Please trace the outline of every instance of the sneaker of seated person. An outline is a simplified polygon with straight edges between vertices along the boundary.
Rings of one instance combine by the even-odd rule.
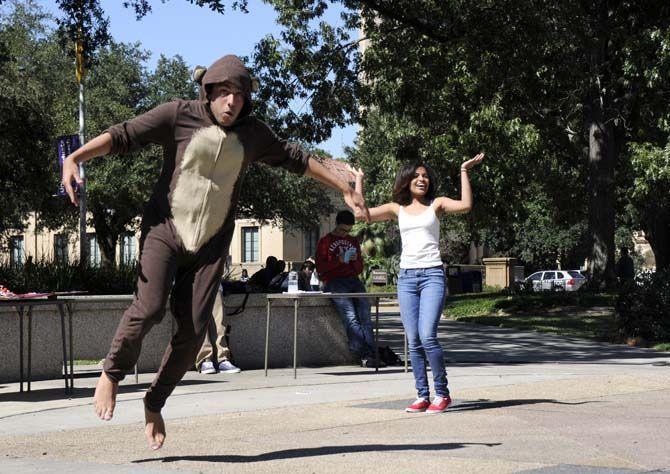
[[[217,372],[213,362],[209,361],[203,361],[201,365],[200,366],[200,373],[205,374],[214,374]]]
[[[441,413],[445,411],[451,403],[452,401],[449,395],[445,397],[435,397],[433,401],[425,412],[430,414]]]
[[[419,397],[410,405],[404,410],[407,412],[412,413],[425,412],[430,405],[429,400],[425,398]]]
[[[219,363],[218,368],[219,372],[222,373],[238,373],[242,370],[233,364],[228,360],[224,360]]]

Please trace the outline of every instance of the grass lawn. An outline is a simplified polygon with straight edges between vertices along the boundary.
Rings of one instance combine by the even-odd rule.
[[[485,293],[461,295],[455,295],[449,298],[445,307],[445,316],[455,320],[507,328],[515,328],[604,341],[613,340],[615,327],[613,307],[616,299],[616,293],[560,293],[556,292],[515,295],[507,295],[500,293]]]

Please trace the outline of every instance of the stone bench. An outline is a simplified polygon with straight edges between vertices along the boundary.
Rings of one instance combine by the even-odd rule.
[[[299,344],[298,360],[300,365],[311,366],[339,365],[352,363],[344,330],[339,316],[328,299],[301,301],[298,332]],[[85,296],[75,298],[73,305],[73,342],[75,359],[101,360],[105,358],[120,319],[132,300],[132,296]],[[250,294],[245,309],[241,314],[227,317],[226,324],[231,325],[230,346],[236,364],[243,369],[258,369],[263,367],[267,300],[265,294]],[[53,379],[62,377],[62,354],[59,315],[50,307],[36,307],[33,312],[32,351],[32,380]],[[270,336],[269,367],[292,367],[293,309],[292,302],[273,302]],[[17,382],[19,377],[19,328],[17,314],[13,308],[0,308],[0,382]],[[168,306],[165,317],[145,336],[137,369],[142,372],[153,372],[158,369],[164,352],[177,326]],[[244,295],[232,295],[225,298],[227,309],[238,307]],[[27,344],[23,347],[27,358]],[[24,337],[27,342],[27,330]]]

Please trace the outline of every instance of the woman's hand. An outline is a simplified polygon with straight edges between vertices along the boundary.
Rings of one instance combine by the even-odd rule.
[[[347,165],[347,170],[353,174],[355,178],[355,185],[354,192],[359,195],[363,200],[364,190],[364,171],[360,168],[355,168],[348,164]],[[370,216],[369,211],[366,206],[362,212],[355,214],[357,220],[363,220],[369,223],[370,221]]]
[[[481,163],[484,158],[485,154],[483,153],[479,153],[473,158],[462,163],[461,167],[461,171],[466,171],[466,172],[472,168],[480,163]]]

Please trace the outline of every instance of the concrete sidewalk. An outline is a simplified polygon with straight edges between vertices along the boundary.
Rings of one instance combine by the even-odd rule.
[[[442,415],[406,414],[402,409],[414,399],[413,376],[397,366],[378,372],[356,367],[300,368],[294,381],[292,369],[272,369],[266,379],[262,371],[247,371],[232,375],[201,375],[190,371],[169,400],[164,412],[168,436],[162,451],[150,452],[144,441],[141,398],[153,375],[143,373],[137,386],[131,376],[122,383],[114,421],[104,423],[93,417],[91,401],[95,377],[77,377],[74,398],[64,398],[62,381],[35,382],[31,394],[19,394],[17,384],[0,386],[0,472],[60,472],[144,473],[174,470],[185,472],[469,472],[608,473],[670,470],[670,354],[559,337],[443,321],[439,332],[447,354],[450,385],[455,404]],[[402,333],[398,316],[390,307],[382,317],[382,342],[402,353]]]

